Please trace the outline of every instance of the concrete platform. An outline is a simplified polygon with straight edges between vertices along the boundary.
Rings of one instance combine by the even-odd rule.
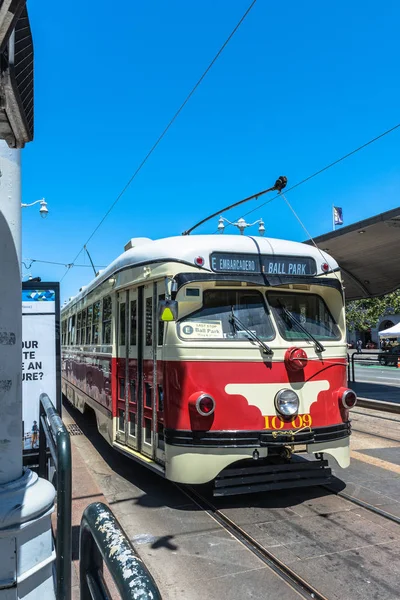
[[[79,537],[80,523],[83,512],[87,506],[93,502],[102,502],[107,504],[107,500],[92,475],[89,467],[83,459],[82,455],[77,446],[74,442],[75,436],[71,436],[72,466],[72,570],[71,574],[72,592],[72,600],[80,600],[79,572]],[[113,594],[113,598],[120,598],[109,573],[104,568],[105,579],[110,590]],[[75,422],[65,410],[63,413],[63,421],[67,426]],[[56,519],[54,513],[53,518],[53,529],[56,536]]]

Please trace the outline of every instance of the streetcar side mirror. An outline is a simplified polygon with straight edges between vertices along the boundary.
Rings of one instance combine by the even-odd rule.
[[[159,302],[158,308],[158,312],[159,320],[165,322],[172,321],[176,321],[178,317],[178,302],[174,300],[165,300]]]

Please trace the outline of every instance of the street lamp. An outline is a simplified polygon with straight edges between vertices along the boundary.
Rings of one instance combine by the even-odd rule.
[[[262,218],[250,224],[246,222],[244,218],[240,218],[237,222],[231,222],[227,219],[221,216],[218,223],[218,231],[222,234],[225,228],[225,222],[238,228],[242,236],[246,228],[259,224],[258,230],[261,237],[265,234],[265,226]]]
[[[39,212],[42,218],[46,218],[49,212],[47,207],[47,203],[43,197],[43,199],[35,201],[35,202],[28,204],[21,203],[21,207],[23,208],[32,206],[36,204],[40,203],[41,207],[40,206]]]

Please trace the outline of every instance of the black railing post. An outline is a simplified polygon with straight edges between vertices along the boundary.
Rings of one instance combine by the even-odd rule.
[[[47,446],[49,447],[50,453],[56,468],[57,504],[56,566],[56,578],[57,600],[71,600],[71,574],[72,552],[72,465],[70,436],[65,426],[48,396],[44,392],[40,397],[39,452],[39,470],[42,477],[47,477],[46,461],[47,457]]]
[[[103,567],[103,562],[101,554],[94,540],[90,530],[90,526],[85,517],[83,515],[80,528],[80,547],[79,552],[80,560],[79,564],[80,588],[80,600],[93,600],[93,598],[102,598],[98,589],[98,580],[102,579]],[[91,592],[97,592],[96,595]]]
[[[46,467],[47,457],[47,450],[46,435],[43,423],[43,419],[45,418],[45,412],[43,408],[41,401],[39,404],[39,466],[38,473],[41,478],[47,479],[47,471]]]
[[[125,535],[120,525],[109,508],[102,503],[92,503],[85,510],[82,517],[80,532],[80,580],[81,600],[108,600],[110,596],[103,578],[103,561],[105,562],[120,595],[125,600],[133,600],[139,598],[143,600],[161,600],[161,595],[153,578]]]
[[[351,358],[352,376],[353,384],[355,381],[355,365],[354,363],[355,361],[354,356],[355,358],[355,353],[353,353]]]
[[[71,582],[72,540],[72,468],[71,449],[69,433],[65,429],[58,432],[56,438],[57,456],[57,521],[56,568],[58,576],[59,586],[57,600],[66,600],[70,598]]]

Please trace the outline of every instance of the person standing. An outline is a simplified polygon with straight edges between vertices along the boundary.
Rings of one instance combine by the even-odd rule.
[[[33,424],[31,432],[31,447],[32,449],[36,447],[38,439],[38,428],[37,421],[34,421]]]
[[[357,342],[357,353],[362,353],[362,341],[359,339]]]

